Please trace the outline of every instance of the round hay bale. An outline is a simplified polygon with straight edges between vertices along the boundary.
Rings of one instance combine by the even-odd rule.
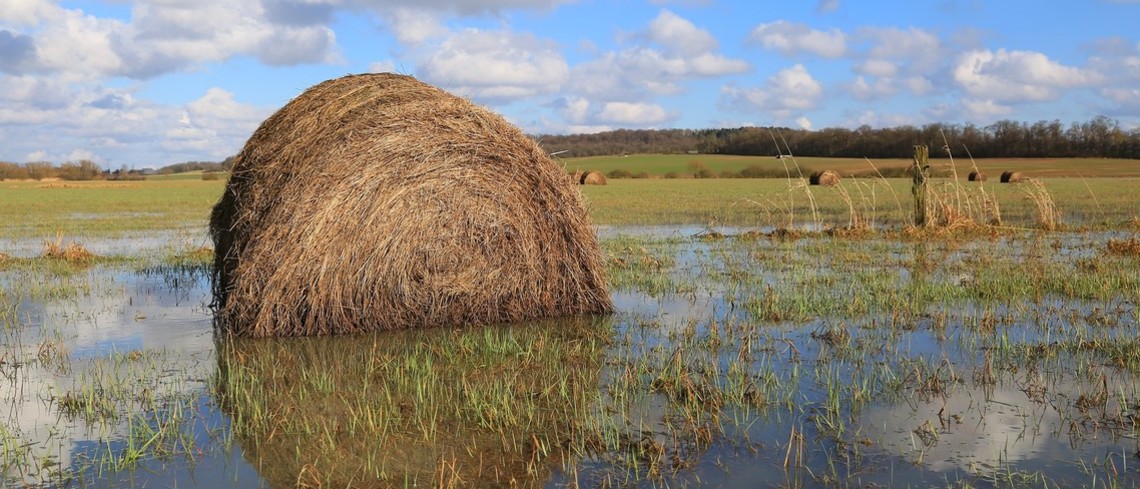
[[[236,157],[224,194],[212,211],[210,229],[215,246],[214,305],[217,329],[237,335],[258,337],[336,334],[405,328],[507,322],[536,318],[612,311],[600,252],[580,194],[561,169],[535,142],[494,112],[408,76],[383,73],[347,76],[314,85],[263,122]]]
[[[987,180],[987,176],[983,172],[977,171],[973,171],[968,175],[968,180],[971,181],[983,182]]]
[[[606,185],[606,179],[605,175],[600,172],[596,171],[588,171],[582,175],[580,180],[580,184],[585,185]]]
[[[839,173],[833,170],[826,170],[821,172],[819,171],[812,173],[809,178],[809,183],[812,185],[816,185],[831,186],[838,185],[841,179]]]
[[[1017,183],[1021,181],[1025,176],[1020,172],[1012,171],[1006,171],[1001,174],[1000,181],[1002,183]]]

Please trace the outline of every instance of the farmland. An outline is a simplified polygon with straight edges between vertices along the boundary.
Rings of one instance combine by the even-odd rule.
[[[342,487],[347,486],[658,487],[895,487],[1129,487],[1140,485],[1136,456],[1140,432],[1140,209],[1140,170],[1133,160],[1030,161],[1017,168],[1035,179],[1021,184],[977,183],[940,177],[930,182],[940,221],[928,228],[913,228],[910,178],[853,177],[867,161],[795,159],[802,168],[839,170],[846,176],[838,187],[807,186],[800,178],[611,178],[608,185],[582,187],[604,254],[616,314],[518,324],[284,340],[215,339],[209,307],[211,254],[204,224],[225,183],[191,175],[135,182],[0,182],[0,322],[3,326],[0,459],[5,484],[32,487]],[[688,174],[694,155],[565,160],[566,168]],[[758,159],[700,157],[706,169],[738,172]],[[80,246],[94,253],[77,259],[46,253],[45,243]],[[1016,162],[982,160],[976,166],[994,177]],[[909,163],[873,162],[879,170]]]

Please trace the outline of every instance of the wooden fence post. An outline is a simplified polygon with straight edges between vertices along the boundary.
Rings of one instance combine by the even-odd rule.
[[[915,226],[924,227],[929,225],[927,218],[927,197],[928,193],[927,184],[928,177],[927,172],[929,168],[928,161],[928,147],[924,145],[914,145],[914,156],[912,168],[913,176],[912,193],[914,197],[915,209],[914,220]]]

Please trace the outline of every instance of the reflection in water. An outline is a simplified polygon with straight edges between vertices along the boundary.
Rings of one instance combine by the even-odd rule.
[[[175,276],[156,272],[139,275],[96,268],[54,280],[87,292],[52,300],[20,300],[18,322],[4,329],[0,392],[5,440],[20,449],[5,452],[5,478],[34,485],[67,479],[72,474],[85,471],[108,450],[117,451],[129,442],[136,429],[156,418],[153,409],[158,405],[173,417],[207,392],[205,383],[212,372],[210,318],[201,299],[206,290],[204,274],[185,273]],[[0,277],[4,289],[16,290],[7,277]],[[181,281],[182,286],[172,287],[169,280]]]
[[[274,487],[291,487],[299,483],[337,487],[382,481],[387,484],[530,485],[544,481],[564,457],[563,446],[591,418],[591,403],[598,394],[601,352],[611,325],[602,319],[576,318],[508,326],[385,332],[369,335],[276,339],[221,338],[218,342],[218,399],[233,421],[233,431],[247,458]]]

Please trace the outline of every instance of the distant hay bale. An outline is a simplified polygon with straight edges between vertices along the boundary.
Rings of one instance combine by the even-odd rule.
[[[582,176],[583,176],[582,172],[578,170],[577,170],[570,174],[570,179],[572,183],[576,185],[580,184]]]
[[[225,191],[211,213],[210,231],[214,242],[214,305],[217,329],[242,336],[293,336],[349,333],[406,328],[503,322],[613,310],[605,284],[602,257],[579,192],[540,146],[494,112],[408,76],[383,73],[348,76],[314,85],[263,122],[236,157]]]
[[[580,184],[585,185],[606,185],[606,176],[600,172],[596,171],[589,171],[580,176]]]
[[[968,180],[971,181],[983,182],[987,180],[987,176],[983,172],[977,171],[973,171],[968,175]]]
[[[838,185],[841,179],[839,173],[833,170],[827,170],[823,171],[818,171],[811,174],[809,178],[809,183],[812,185],[816,185],[831,186]]]
[[[1023,180],[1024,176],[1021,172],[1011,171],[1006,171],[1001,174],[1000,181],[1002,183],[1017,183]]]

